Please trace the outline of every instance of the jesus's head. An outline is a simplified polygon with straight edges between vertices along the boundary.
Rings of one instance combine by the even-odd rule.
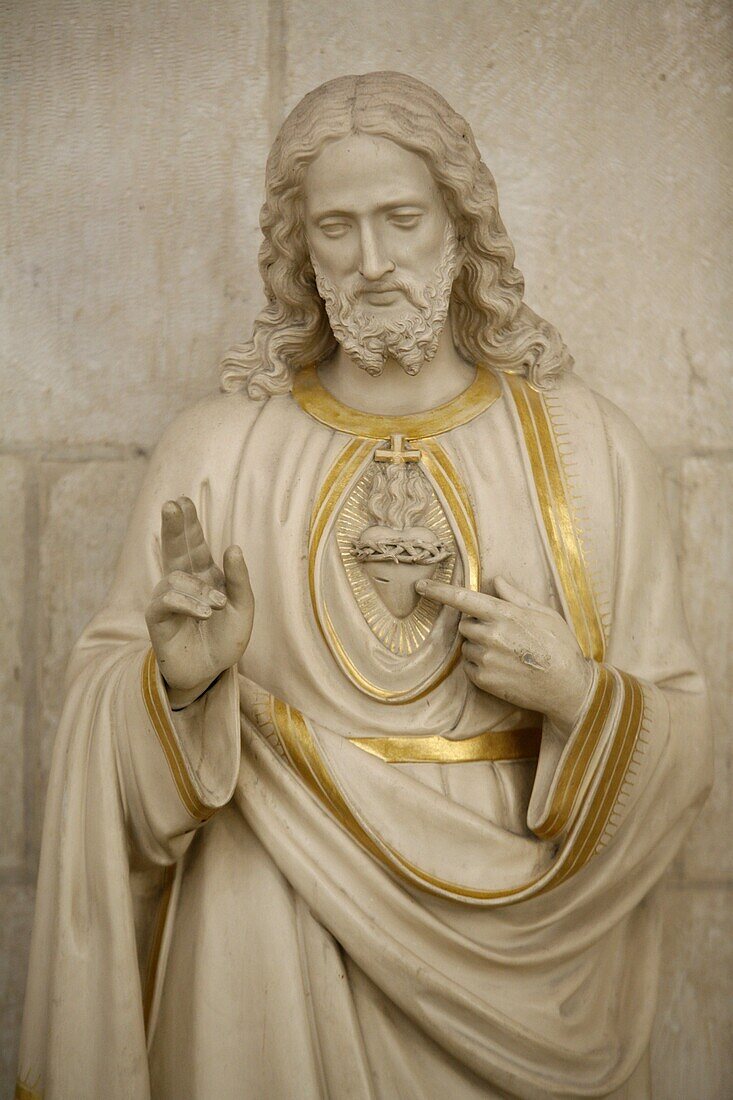
[[[325,146],[306,172],[304,213],[310,258],[333,334],[352,360],[372,374],[379,374],[388,355],[408,373],[415,374],[434,356],[448,313],[451,291],[459,260],[459,248],[453,223],[427,166],[420,157],[386,138],[354,133]]]
[[[384,72],[335,79],[307,95],[285,120],[268,159],[265,200],[260,219],[264,237],[259,260],[268,302],[255,322],[252,340],[233,350],[223,364],[223,389],[245,388],[253,398],[288,391],[296,370],[331,357],[339,343],[355,363],[377,375],[388,356],[413,375],[433,357],[448,317],[455,349],[466,361],[526,375],[534,385],[544,385],[572,362],[557,332],[522,303],[523,279],[514,265],[514,252],[499,215],[495,183],[478,151],[469,126],[432,88],[404,74]]]

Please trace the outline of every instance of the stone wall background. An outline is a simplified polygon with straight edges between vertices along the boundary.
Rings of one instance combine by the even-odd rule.
[[[332,75],[375,68],[402,68],[432,83],[469,119],[496,180],[531,305],[558,324],[584,376],[631,414],[657,452],[666,475],[690,623],[710,676],[719,737],[715,792],[666,882],[666,958],[654,1047],[655,1100],[720,1100],[733,1092],[733,1053],[729,983],[733,936],[731,773],[731,498],[733,491],[726,297],[730,290],[730,8],[713,0],[373,0],[369,3],[303,0],[0,0],[3,136],[2,406],[0,572],[2,620],[0,714],[0,984],[0,1093],[12,1088],[47,770],[69,647],[104,595],[146,457],[163,429],[181,408],[217,385],[217,359],[249,326],[261,298],[255,260],[265,155],[278,123],[303,92]]]

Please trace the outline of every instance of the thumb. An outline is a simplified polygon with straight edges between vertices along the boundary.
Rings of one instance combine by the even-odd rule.
[[[232,545],[225,552],[223,560],[223,567],[226,584],[227,596],[231,604],[238,610],[250,610],[253,604],[253,596],[247,568],[241,548],[237,545]]]
[[[541,603],[510,583],[502,577],[494,577],[494,588],[499,598],[507,601],[517,606],[529,610],[547,612],[553,610],[546,605]]]

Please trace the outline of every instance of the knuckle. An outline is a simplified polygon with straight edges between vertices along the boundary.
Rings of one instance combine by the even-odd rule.
[[[475,684],[484,690],[488,690],[489,686],[489,679],[485,670],[480,665],[476,671],[474,679]]]

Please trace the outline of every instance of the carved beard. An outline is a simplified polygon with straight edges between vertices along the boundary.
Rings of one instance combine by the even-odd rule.
[[[386,358],[393,358],[408,375],[416,375],[435,355],[448,312],[451,290],[458,264],[459,248],[452,224],[447,224],[441,258],[430,280],[423,285],[389,274],[378,285],[379,289],[397,289],[404,293],[410,305],[397,316],[387,319],[358,305],[361,293],[369,288],[362,279],[351,290],[338,286],[328,279],[313,260],[318,290],[323,300],[334,336],[351,358],[371,376],[381,375]]]

